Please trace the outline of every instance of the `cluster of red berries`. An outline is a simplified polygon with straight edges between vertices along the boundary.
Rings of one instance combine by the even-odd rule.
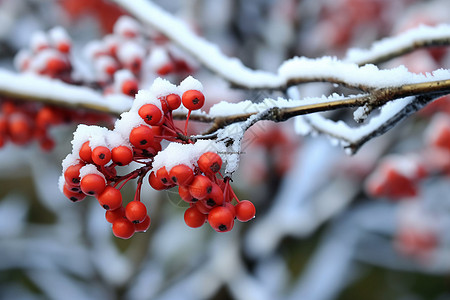
[[[374,172],[367,178],[366,185],[366,189],[371,196],[380,197],[386,197],[392,199],[398,199],[409,198],[417,196],[419,192],[418,184],[425,178],[431,175],[450,175],[450,115],[446,113],[437,113],[433,115],[429,125],[425,132],[425,138],[426,144],[421,153],[415,153],[387,156],[382,159]]]
[[[191,205],[185,212],[184,217],[185,223],[190,227],[196,228],[201,226],[207,221],[213,229],[219,232],[226,232],[232,229],[234,225],[234,219],[245,222],[255,217],[255,206],[248,200],[239,201],[229,183],[229,178],[222,179],[217,177],[222,166],[222,158],[216,153],[208,151],[202,154],[198,159],[195,165],[177,164],[168,170],[164,166],[151,173],[149,177],[149,182],[152,187],[157,190],[162,190],[178,186],[178,193],[181,199]],[[237,203],[235,206],[231,203],[234,198]]]
[[[141,27],[133,18],[126,16],[122,16],[117,21],[114,26],[112,34],[105,36],[102,40],[90,42],[85,49],[86,54],[94,67],[94,74],[97,84],[102,87],[105,93],[122,93],[133,97],[138,91],[140,81],[145,71],[147,77],[149,72],[161,76],[171,74],[189,74],[193,72],[193,68],[189,62],[172,47],[168,45],[167,40],[163,40],[152,39],[144,35]],[[117,74],[121,71],[122,75]]]
[[[22,72],[29,72],[62,80],[68,82],[72,82],[71,76],[72,66],[70,58],[70,53],[72,45],[71,39],[62,27],[55,27],[47,33],[42,32],[38,32],[33,35],[30,42],[29,49],[23,49],[15,56],[15,64],[17,69]]]
[[[14,101],[10,99],[0,99],[0,147],[4,146],[7,142],[11,142],[16,145],[23,146],[33,141],[37,141],[42,149],[49,152],[54,146],[54,141],[49,134],[49,129],[54,126],[65,123],[80,121],[90,124],[101,121],[109,121],[110,117],[105,115],[84,111],[72,110],[64,108],[47,105],[43,105],[38,103]]]
[[[139,91],[130,110],[122,114],[112,130],[97,126],[79,125],[72,141],[73,150],[63,162],[63,174],[60,187],[67,198],[74,202],[81,201],[87,196],[94,196],[106,211],[105,216],[108,222],[112,223],[112,229],[115,236],[122,238],[129,238],[137,231],[145,231],[151,223],[145,205],[141,202],[140,191],[145,175],[150,174],[148,178],[150,185],[157,190],[163,190],[177,185],[182,199],[192,204],[185,214],[186,223],[192,227],[199,227],[207,220],[216,231],[227,231],[232,229],[235,217],[242,221],[247,221],[255,216],[255,208],[250,201],[239,201],[231,188],[228,178],[220,180],[216,177],[222,165],[222,159],[218,154],[210,151],[205,152],[205,143],[212,143],[208,141],[193,141],[186,136],[188,122],[191,111],[200,109],[204,105],[205,99],[200,82],[188,76],[178,87],[163,79],[157,79],[149,89]],[[137,187],[134,198],[124,207],[120,190],[129,181],[137,178]],[[181,107],[181,103],[188,112],[186,123],[183,130],[175,126],[171,112]],[[170,155],[165,159],[166,153],[178,147],[190,147],[191,151],[184,158],[179,155]],[[117,168],[131,164],[136,165],[136,169],[122,176]],[[162,151],[162,140],[170,144]],[[230,203],[234,198],[237,203],[235,207]],[[189,163],[193,156],[196,164]],[[170,165],[167,170],[163,164]],[[170,164],[179,162],[175,167]]]
[[[132,17],[122,16],[115,23],[112,34],[106,36],[101,40],[92,41],[83,48],[87,61],[87,69],[91,68],[91,73],[87,75],[85,70],[81,71],[76,68],[77,64],[73,63],[71,54],[72,42],[65,30],[61,27],[55,27],[46,33],[38,32],[33,35],[28,49],[22,49],[15,57],[16,68],[21,72],[29,72],[58,79],[71,84],[86,85],[99,89],[105,94],[120,93],[133,97],[137,92],[142,81],[149,78],[149,74],[162,75],[176,74],[184,76],[194,71],[193,63],[166,39],[154,38],[144,35],[141,26]]]

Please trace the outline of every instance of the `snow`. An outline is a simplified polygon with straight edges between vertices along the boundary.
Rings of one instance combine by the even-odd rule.
[[[113,33],[114,33],[123,37],[128,38],[130,37],[130,34],[135,36],[139,34],[140,30],[140,26],[138,22],[136,20],[129,16],[121,16],[116,22],[114,25],[113,29]]]
[[[308,97],[301,99],[287,99],[279,97],[276,99],[266,98],[261,102],[257,103],[247,100],[235,103],[231,103],[223,101],[216,104],[211,107],[208,116],[215,117],[227,116],[251,113],[258,113],[274,107],[284,108],[305,106],[336,101],[349,98],[335,93],[327,97],[328,96],[323,95],[320,97]],[[350,97],[357,97],[362,95],[354,95]]]
[[[106,180],[103,174],[99,171],[98,171],[96,166],[92,164],[88,164],[84,166],[80,169],[80,176],[81,180],[82,180],[84,176],[91,174],[96,174],[100,176],[105,179],[105,183],[106,185]]]
[[[416,43],[424,40],[437,39],[449,39],[450,31],[450,24],[441,24],[433,27],[431,26],[421,25],[412,29],[393,37],[386,38],[374,43],[369,49],[360,49],[354,48],[349,50],[344,60],[350,62],[359,64],[368,61],[372,60],[378,57],[382,57],[399,49],[411,47]]]
[[[150,90],[157,98],[159,97],[166,96],[170,94],[176,94],[181,96],[181,93],[180,88],[173,84],[169,81],[165,79],[158,77],[153,82],[150,88]]]
[[[119,119],[115,122],[114,131],[115,131],[121,134],[124,138],[128,138],[130,133],[132,129],[141,125],[143,125],[147,126],[143,119],[139,116],[137,112],[133,111],[129,112],[126,112],[122,113]]]
[[[34,97],[44,99],[49,102],[63,102],[74,105],[90,105],[107,110],[114,113],[120,113],[131,108],[131,98],[125,95],[103,96],[99,93],[89,88],[67,84],[58,80],[47,78],[29,73],[21,74],[17,74],[0,68],[0,90],[4,90],[17,95],[33,95]]]
[[[62,173],[64,174],[67,169],[68,168],[73,165],[75,165],[81,162],[78,155],[77,155],[73,153],[70,153],[63,159],[62,164]]]
[[[71,141],[73,150],[72,152],[78,155],[79,151],[84,143],[89,140],[89,146],[93,149],[99,146],[103,146],[107,147],[108,146],[106,142],[105,137],[107,135],[108,129],[104,127],[92,125],[79,124],[74,134],[73,140]]]
[[[127,69],[121,69],[123,70],[119,70],[114,73],[114,91],[117,93],[121,93],[123,83],[128,80],[136,80],[136,79],[132,72]]]
[[[381,109],[379,115],[373,117],[365,124],[358,127],[351,127],[341,120],[336,122],[325,118],[319,114],[311,114],[304,119],[317,130],[319,130],[331,136],[336,137],[340,140],[342,145],[345,146],[349,143],[356,143],[364,137],[371,134],[393,117],[400,112],[416,98],[413,97],[408,97],[386,103]]]
[[[59,43],[64,42],[70,42],[71,39],[64,28],[60,26],[58,26],[53,28],[48,31],[48,35],[53,46],[57,46]]]
[[[27,64],[29,63],[32,56],[30,51],[26,49],[22,49],[15,55],[13,64],[14,64],[15,69],[19,71],[25,70]]]
[[[376,65],[368,64],[360,67],[355,63],[350,63],[339,60],[335,57],[324,57],[313,59],[302,57],[296,57],[286,61],[279,68],[278,73],[285,83],[291,80],[301,79],[303,81],[321,81],[329,77],[333,81],[344,82],[348,85],[357,86],[363,86],[371,88],[380,88],[397,86],[421,82],[427,82],[439,80],[444,80],[450,78],[450,71],[441,69],[430,74],[417,74],[409,72],[407,68],[403,65],[392,69],[379,69]]]
[[[188,76],[181,82],[179,86],[181,94],[189,90],[196,90],[202,92],[203,92],[203,86],[200,81],[191,76]]]
[[[117,54],[118,58],[121,63],[126,64],[132,63],[135,59],[140,59],[142,62],[145,55],[145,50],[142,45],[139,44],[133,41],[127,41],[127,42],[120,44],[117,50]]]
[[[359,68],[356,62],[364,57],[361,51],[352,50],[346,59],[341,61],[336,58],[327,57],[316,59],[310,59],[303,57],[297,57],[283,63],[276,74],[260,70],[252,70],[243,65],[239,59],[225,56],[218,47],[193,33],[185,24],[161,9],[153,3],[143,0],[128,1],[124,0],[115,0],[122,6],[143,22],[148,24],[155,28],[177,44],[183,49],[192,55],[206,67],[231,83],[252,88],[277,88],[285,86],[291,80],[313,81],[329,77],[355,85],[366,85],[370,87],[382,87],[427,81],[446,79],[450,77],[448,70],[440,76],[433,74],[427,76],[410,73],[404,66],[390,70],[379,70],[375,65],[369,65]],[[436,27],[422,27],[399,36],[399,42],[394,38],[386,41],[370,50],[366,51],[364,55],[380,54],[384,49],[395,48],[396,43],[405,43],[404,40],[412,41],[417,38],[435,37],[440,38],[449,38],[449,25],[444,24]]]
[[[151,69],[155,72],[156,72],[167,63],[170,63],[170,58],[168,54],[166,49],[162,47],[156,47],[152,49],[148,58],[148,63]]]
[[[102,41],[95,40],[87,43],[85,47],[83,49],[83,53],[86,58],[90,60],[94,60],[97,57],[101,55],[105,55],[107,53],[106,46]]]
[[[197,166],[197,162],[200,156],[204,153],[209,151],[217,153],[223,158],[223,152],[224,146],[220,144],[210,140],[199,140],[194,144],[184,144],[172,142],[162,151],[159,152],[154,158],[153,166],[153,170],[155,171],[165,166],[166,170],[169,171],[176,165],[183,164],[193,168],[193,166]]]
[[[30,41],[30,47],[32,51],[36,53],[37,52],[41,49],[45,47],[45,48],[49,47],[50,44],[47,36],[44,32],[40,31],[38,31],[32,34]]]
[[[106,136],[106,140],[109,148],[112,149],[116,147],[124,145],[125,146],[129,146],[127,147],[131,148],[131,144],[129,142],[128,138],[125,137],[118,132],[116,131],[108,131]]]
[[[156,98],[154,94],[147,89],[142,89],[138,91],[139,92],[135,95],[135,99],[132,106],[130,110],[130,112],[135,112],[137,113],[142,106],[146,104],[152,104],[156,106],[161,110],[162,110],[161,102]]]

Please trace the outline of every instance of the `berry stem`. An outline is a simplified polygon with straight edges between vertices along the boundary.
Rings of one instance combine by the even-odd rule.
[[[184,133],[184,135],[187,135],[187,129],[188,123],[192,110],[189,110],[188,113],[185,124]]]

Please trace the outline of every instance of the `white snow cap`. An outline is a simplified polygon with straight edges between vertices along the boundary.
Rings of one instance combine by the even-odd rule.
[[[149,56],[148,60],[148,64],[152,71],[156,72],[163,66],[171,61],[166,49],[162,47],[156,47],[154,48],[153,48]]]
[[[165,96],[171,94],[176,94],[180,95],[180,89],[169,81],[165,79],[158,77],[153,82],[153,83],[150,88],[150,91],[157,97]]]
[[[16,70],[20,71],[24,71],[27,64],[28,64],[28,68],[31,61],[32,56],[30,51],[26,49],[22,49],[15,55],[13,63]]]
[[[137,127],[141,125],[145,125],[148,126],[136,111],[129,111],[131,112],[126,112],[122,113],[119,119],[115,122],[114,131],[115,131],[121,134],[124,138],[128,139],[129,135],[133,128]]]
[[[127,41],[126,43],[120,44],[117,50],[117,54],[119,61],[123,64],[131,63],[136,59],[141,59],[142,61],[146,54],[146,52],[143,46],[136,42],[131,41]]]
[[[135,80],[136,78],[131,71],[130,71],[126,69],[121,69],[123,70],[116,71],[114,74],[114,88],[115,92],[120,93],[122,89],[122,84],[127,80]]]
[[[179,86],[181,94],[188,90],[197,90],[202,92],[203,90],[203,86],[200,81],[191,76],[189,76],[183,80],[180,84]]]
[[[140,32],[140,25],[136,20],[129,16],[121,16],[116,22],[114,25],[113,30],[114,33],[123,37],[128,38],[132,38],[137,36]]]
[[[73,165],[75,165],[81,162],[78,155],[77,155],[73,153],[70,153],[63,159],[62,164],[62,169],[63,175],[67,169],[68,168]]]
[[[56,50],[51,48],[47,48],[38,52],[31,60],[30,62],[29,69],[34,72],[37,73],[46,69],[48,61],[53,58],[57,58],[60,60],[64,61],[67,59],[60,52]]]
[[[64,28],[60,26],[58,26],[53,28],[48,31],[48,35],[53,46],[55,46],[62,42],[70,42],[71,40],[68,34]]]
[[[96,40],[92,41],[91,41],[84,47],[83,52],[84,55],[87,59],[92,60],[101,55],[106,55],[107,51],[105,44],[101,41]]]
[[[175,166],[181,164],[187,165],[192,168],[197,165],[197,161],[202,154],[209,151],[217,153],[218,152],[224,152],[224,146],[213,141],[209,140],[200,140],[193,144],[183,144],[174,142],[169,144],[165,149],[161,151],[155,156],[153,164],[153,170],[155,171],[165,166],[166,170],[169,171]]]
[[[30,43],[30,47],[33,52],[38,52],[40,49],[49,47],[50,45],[49,39],[45,33],[41,31],[36,31],[38,32],[33,33],[31,37]]]
[[[87,141],[89,141],[90,148],[93,149],[98,146],[104,146],[108,147],[105,138],[109,130],[107,128],[93,125],[87,126],[89,125],[80,124],[74,133],[74,137],[71,142],[73,146],[73,153],[79,158],[79,151],[84,143]]]
[[[87,164],[80,169],[80,179],[82,180],[84,176],[91,174],[95,174],[99,175],[105,180],[105,184],[106,184],[106,180],[104,174],[103,174],[99,171],[98,170],[96,166],[92,164]]]
[[[161,103],[153,93],[149,90],[143,89],[144,90],[139,90],[137,94],[135,95],[135,99],[133,103],[132,107],[129,112],[138,112],[141,107],[146,104],[152,104],[156,106],[161,110],[162,110],[162,108]]]

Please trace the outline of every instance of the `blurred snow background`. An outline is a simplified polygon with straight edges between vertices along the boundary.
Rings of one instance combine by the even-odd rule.
[[[70,142],[75,125],[52,129],[58,145],[52,153],[43,153],[37,146],[19,147],[9,144],[0,150],[0,299],[301,299],[316,300],[339,299],[450,299],[448,276],[450,269],[450,194],[450,178],[439,173],[421,182],[417,197],[397,200],[371,198],[364,190],[365,179],[386,153],[408,154],[426,148],[423,132],[431,116],[424,115],[408,120],[386,135],[371,142],[350,158],[324,138],[301,138],[295,135],[292,122],[277,124],[262,122],[246,133],[239,172],[235,175],[233,185],[239,197],[251,199],[257,208],[257,219],[245,224],[238,223],[231,233],[217,234],[207,227],[196,230],[188,228],[183,221],[183,214],[174,193],[152,191],[147,185],[142,195],[152,218],[151,230],[125,241],[114,238],[103,216],[104,211],[92,198],[75,205],[66,200],[57,187],[61,161],[70,150]],[[237,56],[249,67],[275,71],[283,60],[296,55],[318,57],[325,55],[343,56],[349,47],[367,47],[375,40],[392,35],[422,23],[431,25],[450,21],[448,1],[391,0],[291,0],[223,1],[215,0],[163,1],[154,1],[183,20],[208,40],[215,43],[228,55]],[[28,0],[1,0],[0,5],[0,68],[12,69],[12,58],[19,49],[27,46],[32,33],[59,25],[65,27],[73,39],[75,50],[110,31],[116,18],[123,12],[106,0],[70,0],[50,1]],[[390,62],[384,66],[404,64],[412,71],[421,72],[450,67],[450,53],[446,48],[433,51],[421,50]],[[196,77],[202,81],[209,101],[253,99],[256,103],[269,94],[262,92],[231,91],[222,80],[201,69]],[[307,84],[298,89],[302,96],[315,96],[330,92],[330,87],[322,84]],[[337,112],[330,117],[341,118],[343,113]],[[132,187],[125,191],[131,200]]]

